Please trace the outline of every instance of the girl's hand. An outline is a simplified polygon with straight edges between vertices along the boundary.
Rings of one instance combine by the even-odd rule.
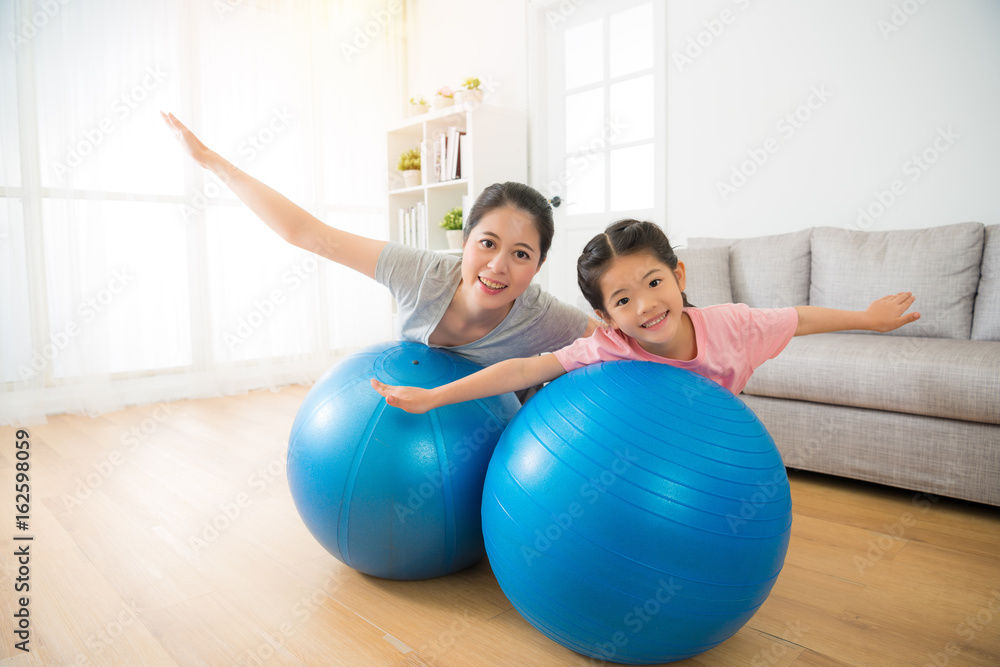
[[[431,390],[414,387],[396,386],[387,385],[373,378],[370,381],[371,386],[386,399],[387,404],[400,408],[410,413],[423,414],[437,406],[432,399],[432,394]]]
[[[175,137],[189,155],[203,168],[210,168],[213,157],[215,157],[215,153],[206,147],[190,130],[171,114],[165,113],[161,111],[161,115],[165,122],[175,135]]]
[[[919,319],[920,314],[916,312],[904,314],[913,303],[915,299],[911,292],[902,292],[896,294],[883,297],[873,302],[865,311],[867,316],[870,320],[870,329],[874,331],[885,332],[891,331]]]

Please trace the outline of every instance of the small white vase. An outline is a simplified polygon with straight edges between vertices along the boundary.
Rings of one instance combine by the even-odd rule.
[[[454,92],[454,97],[456,104],[469,104],[482,102],[483,97],[483,91],[479,89],[470,90],[466,89],[461,89]]]
[[[458,250],[462,248],[463,238],[463,230],[459,229],[460,230],[446,230],[446,236],[449,248],[453,250]]]
[[[406,170],[402,171],[404,182],[404,187],[409,188],[419,186],[421,183],[421,171],[417,168],[412,170]]]
[[[412,117],[420,115],[427,113],[430,109],[429,105],[423,104],[418,105],[416,104],[409,104],[409,116]]]
[[[454,105],[454,99],[449,97],[444,97],[436,94],[432,101],[432,108],[436,110],[448,107]]]

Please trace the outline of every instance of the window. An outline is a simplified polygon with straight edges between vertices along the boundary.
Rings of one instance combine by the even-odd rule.
[[[402,4],[370,2],[289,2],[133,3],[120,0],[86,3],[0,2],[0,33],[9,40],[0,53],[0,382],[9,394],[0,421],[36,418],[48,412],[113,409],[128,403],[161,400],[179,386],[210,394],[316,378],[337,352],[392,335],[389,296],[381,286],[282,242],[220,182],[187,159],[159,117],[160,109],[173,111],[213,149],[331,225],[378,238],[387,238],[386,171],[381,143],[401,95]],[[367,39],[357,44],[358,28]]]
[[[652,208],[654,195],[654,111],[653,4],[646,2],[630,9],[617,11],[565,30],[563,56],[565,66],[564,89],[565,145],[563,161],[565,173],[580,175],[566,179],[567,215],[623,210]]]
[[[664,187],[665,85],[665,49],[655,47],[664,43],[665,11],[663,4],[648,1],[568,3],[539,1],[532,3],[533,33],[538,37],[531,70],[539,72],[532,114],[534,134],[532,163],[535,185],[550,197],[558,195],[564,204],[555,209],[556,235],[548,273],[550,291],[566,301],[577,303],[578,292],[574,278],[576,259],[585,242],[615,218],[629,216],[660,220],[665,209]]]

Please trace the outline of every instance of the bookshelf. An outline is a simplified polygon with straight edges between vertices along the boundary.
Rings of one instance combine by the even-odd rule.
[[[512,181],[527,182],[526,118],[523,113],[472,103],[432,111],[405,120],[387,131],[386,154],[389,167],[389,240],[449,253],[445,232],[437,225],[450,209],[461,206],[465,218],[472,204],[483,189],[495,182]],[[421,186],[404,188],[402,174],[395,169],[400,153],[416,146],[421,147]],[[441,173],[442,161],[446,168],[458,158],[460,173]],[[401,224],[401,213],[412,212],[415,221],[408,226]],[[446,141],[445,159],[441,161],[441,136],[452,138]],[[448,154],[447,147],[458,146],[458,155]],[[463,133],[458,141],[453,140],[457,133]]]

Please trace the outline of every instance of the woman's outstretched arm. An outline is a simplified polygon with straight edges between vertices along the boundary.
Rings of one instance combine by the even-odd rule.
[[[358,271],[373,279],[378,258],[386,242],[345,232],[327,225],[273,189],[250,176],[205,146],[190,130],[171,114],[160,112],[163,118],[189,156],[202,167],[212,172],[229,187],[238,198],[285,241]]]

